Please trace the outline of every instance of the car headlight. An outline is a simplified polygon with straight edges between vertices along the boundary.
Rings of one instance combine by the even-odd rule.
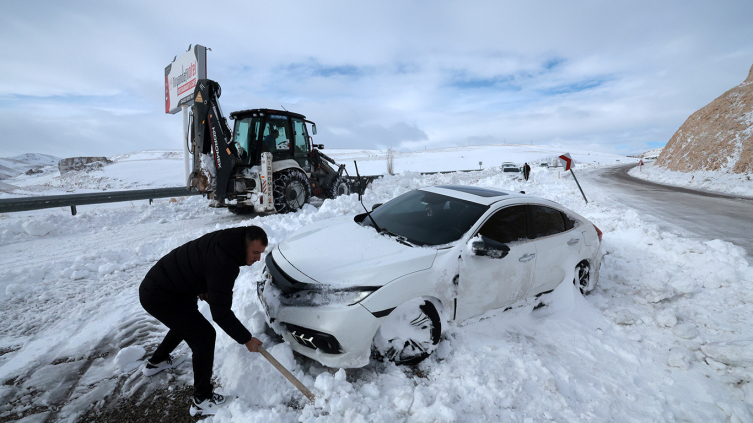
[[[307,306],[311,307],[328,305],[333,304],[354,305],[360,302],[376,291],[380,287],[354,287],[342,289],[327,289],[305,290],[290,294],[284,294],[279,297],[280,303],[286,306]]]

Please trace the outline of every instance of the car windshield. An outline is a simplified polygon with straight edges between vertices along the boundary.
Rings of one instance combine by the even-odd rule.
[[[484,214],[488,207],[483,205],[439,194],[416,190],[407,193],[388,202],[374,210],[371,214],[380,230],[405,238],[408,242],[418,245],[441,245],[456,241]],[[374,226],[369,218],[365,217],[361,224],[367,226]]]

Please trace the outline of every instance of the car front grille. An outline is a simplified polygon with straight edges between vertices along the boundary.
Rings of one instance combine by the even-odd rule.
[[[286,327],[298,344],[312,349],[316,349],[328,354],[337,354],[342,353],[342,349],[338,340],[332,335],[288,323],[284,323]]]

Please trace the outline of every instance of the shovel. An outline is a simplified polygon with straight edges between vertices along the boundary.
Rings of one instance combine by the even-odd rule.
[[[305,396],[313,403],[315,402],[315,397],[313,393],[308,389],[296,378],[283,366],[269,353],[261,346],[258,346],[258,351],[286,378]]]

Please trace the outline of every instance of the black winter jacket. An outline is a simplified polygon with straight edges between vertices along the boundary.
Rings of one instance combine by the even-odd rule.
[[[165,291],[175,295],[174,300],[189,299],[195,301],[198,295],[208,293],[208,300],[213,320],[231,337],[241,345],[247,342],[253,337],[231,310],[234,283],[239,273],[239,266],[246,266],[245,228],[241,227],[216,231],[189,242],[173,250],[158,261],[147,274],[144,283],[153,284]]]

